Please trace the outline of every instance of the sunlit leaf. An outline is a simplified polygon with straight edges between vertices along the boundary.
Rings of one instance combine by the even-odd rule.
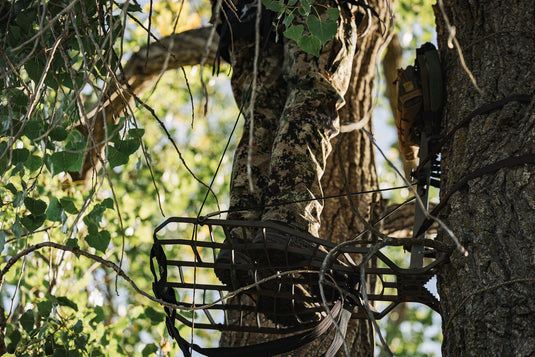
[[[298,39],[297,43],[298,43],[299,47],[305,51],[306,52],[316,56],[319,56],[319,51],[321,47],[321,43],[319,39],[316,37],[312,35],[307,35]]]
[[[92,247],[99,251],[103,252],[104,253],[107,249],[111,239],[111,234],[107,231],[99,231],[99,232],[92,234],[87,235],[85,238],[86,242]]]
[[[47,204],[42,200],[38,199],[34,199],[30,197],[26,197],[24,200],[24,203],[27,209],[33,214],[37,216],[42,215],[44,214],[47,208]]]
[[[33,310],[28,310],[22,314],[19,319],[19,321],[25,331],[30,332],[32,331],[34,326],[35,318]]]
[[[39,215],[29,214],[21,219],[22,224],[29,232],[33,232],[37,229],[42,226],[46,219],[46,215]]]
[[[72,171],[78,171],[81,169],[83,157],[83,152],[79,153],[70,152],[64,151],[53,153],[50,158],[51,167],[51,171],[53,175],[57,174],[61,172]]]
[[[54,198],[51,199],[47,209],[46,212],[47,219],[51,221],[60,222],[61,220],[61,214],[63,211],[63,209],[58,200],[55,196]]]
[[[328,41],[334,38],[337,32],[338,26],[336,21],[330,20],[320,20],[317,16],[311,15],[307,17],[307,24],[309,29],[314,36],[318,38],[322,45]]]
[[[284,32],[284,36],[297,42],[301,37],[304,29],[303,25],[294,25],[296,26],[291,26],[287,28]]]

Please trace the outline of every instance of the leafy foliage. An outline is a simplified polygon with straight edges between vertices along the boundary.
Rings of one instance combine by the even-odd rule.
[[[136,2],[77,1],[4,1],[0,7],[1,69],[0,108],[0,246],[3,264],[26,248],[44,241],[51,241],[93,253],[119,265],[142,290],[150,292],[152,279],[148,263],[153,228],[162,220],[161,211],[177,215],[196,215],[207,188],[198,181],[209,183],[237,114],[228,86],[215,77],[206,86],[212,93],[209,109],[219,116],[209,115],[192,130],[192,116],[190,98],[200,104],[203,91],[197,80],[187,87],[185,80],[177,81],[185,72],[195,77],[196,68],[169,74],[162,78],[153,98],[145,98],[164,123],[183,152],[184,160],[199,180],[192,179],[162,129],[149,112],[134,109],[106,127],[104,166],[85,185],[71,181],[70,176],[81,168],[85,153],[92,145],[88,138],[92,108],[102,106],[109,87],[115,85],[123,48],[135,48],[146,39],[146,33],[125,19],[144,16]],[[8,352],[20,356],[99,356],[173,354],[178,347],[169,345],[161,307],[134,293],[131,288],[100,264],[64,251],[41,249],[25,256],[8,271],[2,286],[3,309],[8,319],[5,342]],[[158,2],[155,18],[177,18],[176,2]],[[189,14],[189,6],[183,6],[178,30],[200,24],[199,14]],[[220,179],[213,184],[216,192],[227,192],[226,179]],[[216,199],[210,195],[205,205],[205,211],[218,209]],[[229,174],[230,159],[225,155],[222,175]],[[216,343],[217,335],[203,336],[209,342]],[[208,6],[200,12],[208,14]]]
[[[310,0],[292,0],[288,1],[278,0],[261,0],[266,8],[276,13],[276,21],[274,25],[277,29],[281,24],[284,28],[283,35],[286,37],[297,42],[298,46],[305,51],[319,57],[319,51],[324,44],[335,37],[338,27],[339,10],[335,8],[331,8],[326,11],[320,6],[314,6],[314,2]],[[296,13],[305,17],[306,23],[296,23]]]

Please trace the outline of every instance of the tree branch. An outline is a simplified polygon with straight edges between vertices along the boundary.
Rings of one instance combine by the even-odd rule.
[[[89,148],[84,157],[82,168],[80,172],[71,172],[71,176],[75,181],[80,180],[85,181],[97,164],[99,155],[105,143],[105,126],[115,122],[131,103],[135,96],[139,96],[158,76],[166,71],[177,69],[184,66],[190,66],[200,64],[204,58],[204,63],[210,63],[214,61],[217,48],[218,38],[214,38],[207,51],[206,46],[212,27],[206,27],[175,34],[165,37],[155,43],[151,44],[148,52],[146,46],[142,48],[130,58],[124,67],[123,72],[120,78],[121,83],[112,83],[110,89],[106,94],[106,99],[103,104],[92,110],[87,116],[87,122],[83,123],[78,129],[89,138]]]
[[[103,258],[80,249],[76,247],[72,247],[52,242],[43,242],[28,247],[17,254],[10,259],[9,260],[0,272],[0,289],[2,288],[5,276],[17,261],[29,254],[39,249],[50,247],[70,252],[76,255],[83,256],[99,263],[107,267],[112,269],[129,284],[130,284],[135,291],[147,298],[164,306],[174,309],[179,309],[190,310],[188,307],[172,304],[160,299],[154,297],[139,288],[119,266],[112,262]],[[5,332],[5,329],[0,331],[0,335]],[[0,317],[0,329],[2,321]]]

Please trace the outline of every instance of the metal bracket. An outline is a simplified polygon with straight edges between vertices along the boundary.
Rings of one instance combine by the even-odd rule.
[[[266,323],[265,313],[255,302],[263,296],[270,296],[288,303],[295,300],[304,301],[308,304],[307,311],[326,316],[316,289],[308,296],[294,295],[272,290],[273,284],[252,284],[243,288],[231,298],[226,298],[235,289],[219,282],[214,272],[216,258],[221,248],[252,255],[265,248],[267,243],[227,242],[222,243],[230,229],[273,229],[291,239],[305,240],[319,247],[298,263],[285,259],[271,266],[261,265],[253,261],[247,264],[232,264],[232,269],[249,273],[253,276],[264,276],[263,271],[276,272],[280,275],[274,279],[275,283],[281,279],[296,285],[305,283],[311,286],[317,283],[321,266],[326,255],[337,244],[315,238],[304,233],[273,222],[259,222],[171,217],[157,227],[154,233],[154,245],[151,254],[151,269],[155,277],[153,289],[157,297],[182,307],[182,313],[166,308],[169,316],[192,328],[284,334],[307,330],[313,327],[317,322],[305,323],[290,327]],[[378,263],[375,267],[363,267],[353,262],[360,261],[369,253],[371,248],[363,243],[357,242],[338,251],[334,261],[325,272],[329,280],[335,282],[338,288],[327,289],[330,295],[329,306],[333,306],[335,300],[342,296],[357,302],[351,318],[368,318],[360,297],[360,271],[365,268],[366,280],[375,279],[379,283],[377,291],[366,291],[369,300],[386,303],[386,307],[371,309],[375,319],[381,319],[401,302],[419,302],[439,311],[438,300],[425,288],[425,284],[435,275],[438,268],[447,261],[447,255],[437,251],[432,262],[425,267],[415,268],[401,268],[379,250],[374,255]],[[287,257],[297,249],[290,246],[279,247],[280,257]],[[289,309],[288,314],[294,313]]]

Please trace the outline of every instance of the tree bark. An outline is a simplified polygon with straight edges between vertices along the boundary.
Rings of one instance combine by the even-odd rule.
[[[438,283],[442,309],[444,338],[443,356],[535,356],[535,290],[533,286],[535,274],[535,165],[527,164],[498,171],[472,180],[451,198],[441,214],[469,253],[465,257],[457,251],[451,256],[451,264],[444,267],[439,276]],[[449,30],[439,7],[435,8],[439,44],[444,69],[447,98],[444,111],[443,130],[447,133],[470,112],[483,104],[515,94],[533,94],[535,89],[535,8],[532,0],[505,1],[451,0],[444,3],[445,12],[455,31],[467,66],[472,72],[482,93],[478,92],[463,68],[456,50],[448,49]],[[528,104],[512,102],[489,114],[477,116],[455,134],[446,144],[442,152],[443,173],[441,193],[442,197],[463,177],[476,169],[510,157],[535,152],[535,104],[533,100]],[[449,235],[441,234],[443,241],[451,242]]]

